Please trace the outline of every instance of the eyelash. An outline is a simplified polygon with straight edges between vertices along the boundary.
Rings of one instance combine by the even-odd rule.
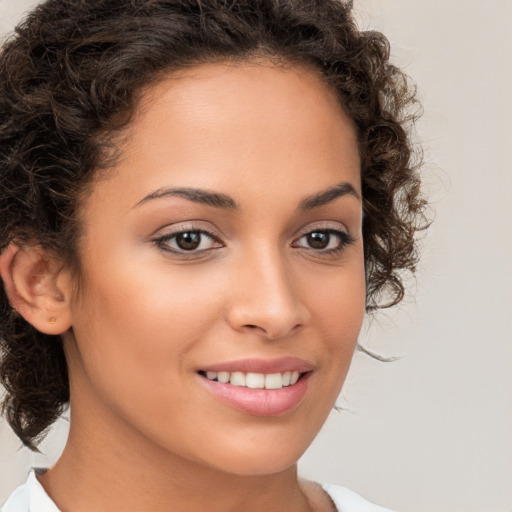
[[[222,245],[222,243],[214,233],[198,227],[190,226],[165,235],[153,240],[154,243],[164,251],[186,257],[197,257],[197,255],[218,247],[206,249],[188,251],[183,249],[170,248],[169,243],[180,235],[193,233],[208,237],[215,242]],[[330,227],[321,227],[313,229],[302,234],[293,244],[295,244],[300,240],[314,233],[322,233],[337,237],[340,240],[337,246],[327,250],[302,247],[303,249],[323,255],[332,256],[336,256],[340,254],[350,245],[356,240],[348,233],[339,229]],[[200,245],[202,241],[200,238]]]
[[[319,233],[328,234],[330,237],[333,236],[337,237],[339,241],[338,245],[336,247],[329,249],[325,249],[303,248],[323,255],[336,256],[342,253],[347,247],[355,242],[355,240],[350,234],[337,228],[325,227],[313,229],[301,235],[297,240],[298,241],[305,237],[314,233]],[[329,245],[332,240],[329,239]]]
[[[223,243],[211,232],[204,229],[192,226],[188,226],[171,233],[162,236],[154,240],[154,243],[163,250],[170,253],[186,257],[197,257],[197,255],[212,249],[192,250],[188,251],[183,249],[174,249],[169,247],[169,242],[176,239],[180,235],[191,233],[198,233],[202,236],[204,235],[221,245]],[[202,241],[200,238],[200,244]]]

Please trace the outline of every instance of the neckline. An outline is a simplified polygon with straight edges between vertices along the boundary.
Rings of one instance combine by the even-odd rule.
[[[43,486],[39,481],[37,476],[46,472],[48,468],[34,468],[31,470],[25,485],[27,489],[29,502],[27,504],[31,510],[37,511],[42,510],[46,512],[61,512],[55,503],[47,493]],[[340,491],[346,492],[357,497],[362,500],[360,496],[347,489],[330,484],[304,480],[300,480],[301,484],[305,482],[315,490],[315,492],[320,491],[325,499],[324,503],[330,505],[332,511],[339,511],[341,506],[339,492]],[[388,509],[381,509],[380,507],[376,508],[383,511]],[[309,501],[311,499],[306,495]]]

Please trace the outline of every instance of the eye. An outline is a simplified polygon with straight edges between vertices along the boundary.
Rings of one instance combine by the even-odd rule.
[[[170,252],[183,254],[190,253],[198,253],[212,249],[222,247],[222,245],[215,236],[207,231],[198,229],[186,229],[165,235],[153,241],[163,249]]]
[[[328,228],[324,229],[316,229],[309,232],[300,237],[294,244],[294,247],[299,247],[312,250],[319,252],[330,254],[341,252],[348,245],[353,242],[353,238],[347,233],[337,229]]]

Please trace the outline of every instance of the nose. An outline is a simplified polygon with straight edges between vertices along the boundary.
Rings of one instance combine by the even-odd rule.
[[[271,340],[283,338],[298,330],[308,322],[310,315],[305,303],[301,300],[300,285],[294,277],[289,266],[277,252],[260,251],[255,257],[241,262],[238,269],[232,275],[233,279],[231,289],[233,293],[228,310],[228,322],[232,328],[238,331],[251,331]]]

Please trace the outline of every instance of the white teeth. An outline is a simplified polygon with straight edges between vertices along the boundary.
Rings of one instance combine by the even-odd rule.
[[[246,386],[249,388],[257,389],[261,389],[265,388],[265,377],[263,374],[253,373],[247,373],[246,378]]]
[[[282,373],[275,373],[273,374],[267,374],[265,377],[265,388],[268,389],[279,389],[283,387],[282,377]]]
[[[230,373],[228,372],[218,372],[218,374],[217,378],[220,383],[228,383],[230,379]]]
[[[280,389],[295,384],[301,375],[298,371],[290,372],[267,374],[258,373],[228,372],[216,372],[208,371],[205,376],[211,380],[217,381],[220,383],[229,383],[234,386],[243,387],[247,387],[253,389]]]
[[[230,380],[230,384],[236,386],[246,386],[246,377],[244,373],[240,372],[232,372],[231,375]]]

